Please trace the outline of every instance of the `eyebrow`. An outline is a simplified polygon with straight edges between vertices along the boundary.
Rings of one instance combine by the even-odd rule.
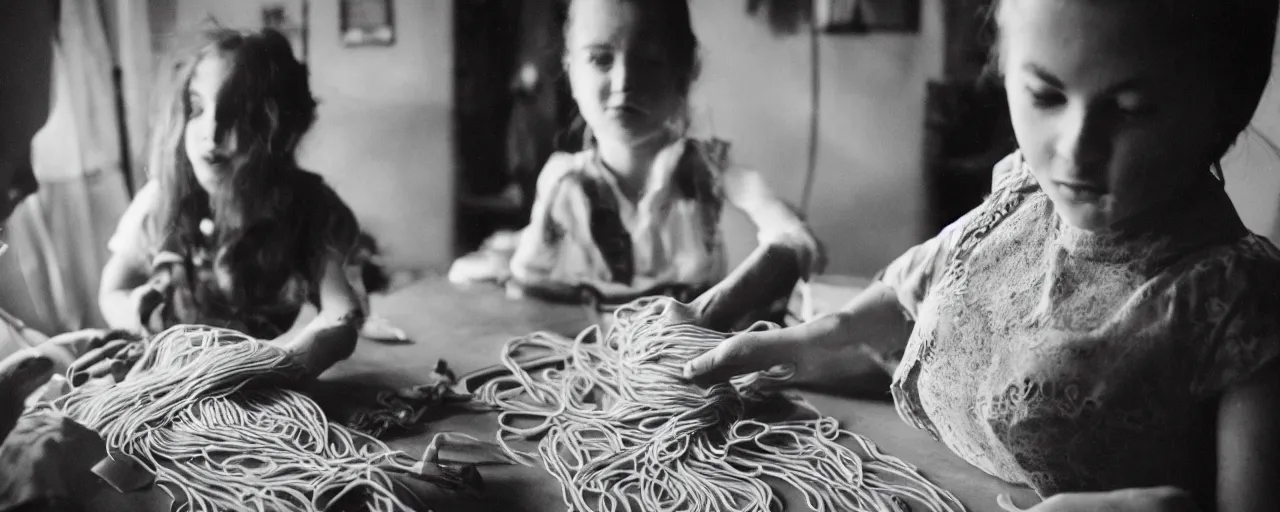
[[[1050,86],[1057,89],[1062,89],[1066,87],[1061,80],[1046,69],[1034,63],[1028,63],[1023,66],[1024,70],[1032,74]],[[1133,89],[1142,89],[1147,81],[1145,77],[1141,76],[1135,76],[1109,86],[1105,91],[1107,94]]]

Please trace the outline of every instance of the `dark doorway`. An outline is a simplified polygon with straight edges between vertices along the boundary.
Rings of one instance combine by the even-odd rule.
[[[944,77],[928,85],[926,101],[926,126],[924,150],[930,209],[929,234],[934,234],[981,203],[990,191],[992,167],[1016,147],[1002,85],[990,65],[995,33],[990,11],[992,0],[955,0],[944,3]]]
[[[470,0],[455,3],[455,125],[459,166],[457,184],[457,255],[477,248],[495,230],[520,228],[528,222],[537,176],[546,160],[557,149],[575,150],[558,142],[573,116],[572,103],[561,69],[565,0]]]

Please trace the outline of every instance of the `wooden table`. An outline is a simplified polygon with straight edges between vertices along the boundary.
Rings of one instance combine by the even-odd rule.
[[[372,309],[409,333],[413,344],[383,344],[362,339],[354,356],[325,374],[321,394],[339,402],[358,399],[378,388],[409,386],[422,383],[440,358],[460,373],[495,364],[501,347],[508,339],[542,329],[572,335],[588,325],[590,315],[583,308],[507,298],[499,290],[490,288],[458,289],[442,280],[432,278],[375,301]],[[1023,507],[1039,501],[1030,490],[1006,484],[969,465],[932,438],[902,422],[890,402],[807,394],[810,401],[827,415],[837,418],[847,430],[867,436],[885,452],[917,466],[929,479],[954,493],[971,512],[999,511],[994,498],[999,493],[1009,493]],[[565,510],[557,482],[541,468],[513,466],[483,467],[487,491],[497,502],[493,510],[540,512]],[[392,446],[415,455],[422,452],[434,433],[442,431],[466,432],[482,439],[492,439],[497,426],[492,415],[470,415],[451,416],[431,423],[425,433],[389,442]],[[793,510],[804,510],[802,502],[790,498]]]

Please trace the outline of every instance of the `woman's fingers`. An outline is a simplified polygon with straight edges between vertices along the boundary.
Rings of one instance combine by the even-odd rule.
[[[778,329],[765,331],[748,332],[732,337],[713,349],[689,361],[684,368],[684,377],[698,385],[706,386],[725,381],[737,376],[757,371],[767,370],[777,365],[794,364],[795,351],[798,340],[794,329]]]
[[[111,374],[110,366],[115,356],[132,342],[127,339],[114,339],[99,347],[88,351],[71,364],[69,372],[72,376],[72,385],[77,386],[91,378],[95,378]]]
[[[73,374],[72,381],[72,386],[80,386],[86,382],[108,376],[113,376],[115,373],[115,368],[118,363],[115,359],[105,358],[98,361],[86,368]]]

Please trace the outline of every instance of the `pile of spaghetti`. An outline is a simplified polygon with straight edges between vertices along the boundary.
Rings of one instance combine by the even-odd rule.
[[[283,351],[233,331],[208,327],[178,326],[149,339],[135,375],[116,384],[80,387],[52,402],[50,406],[100,434],[113,457],[127,456],[154,474],[157,484],[176,500],[185,500],[184,510],[332,510],[335,504],[359,503],[359,509],[386,511],[411,509],[396,496],[390,471],[413,471],[414,461],[376,441],[329,422],[315,401],[297,392],[279,387],[294,369]]]
[[[834,419],[815,414],[807,418],[762,419],[769,411],[806,404],[767,390],[766,382],[787,377],[783,370],[754,374],[704,389],[683,381],[682,364],[726,339],[728,335],[672,319],[669,308],[678,306],[673,300],[656,298],[641,300],[617,310],[613,327],[605,338],[593,326],[573,340],[541,332],[509,342],[502,361],[512,374],[487,382],[475,396],[501,410],[498,440],[510,456],[528,465],[539,459],[561,484],[564,500],[572,511],[650,510],[751,511],[781,510],[782,504],[769,482],[789,485],[802,495],[810,509],[821,511],[963,511],[957,498],[927,481],[912,466],[880,452],[866,439],[841,429]],[[517,359],[531,350],[565,356],[564,367],[528,371]],[[539,458],[511,447],[511,442],[538,439]],[[862,454],[838,442],[843,440],[858,445]],[[532,426],[520,425],[531,418]]]

